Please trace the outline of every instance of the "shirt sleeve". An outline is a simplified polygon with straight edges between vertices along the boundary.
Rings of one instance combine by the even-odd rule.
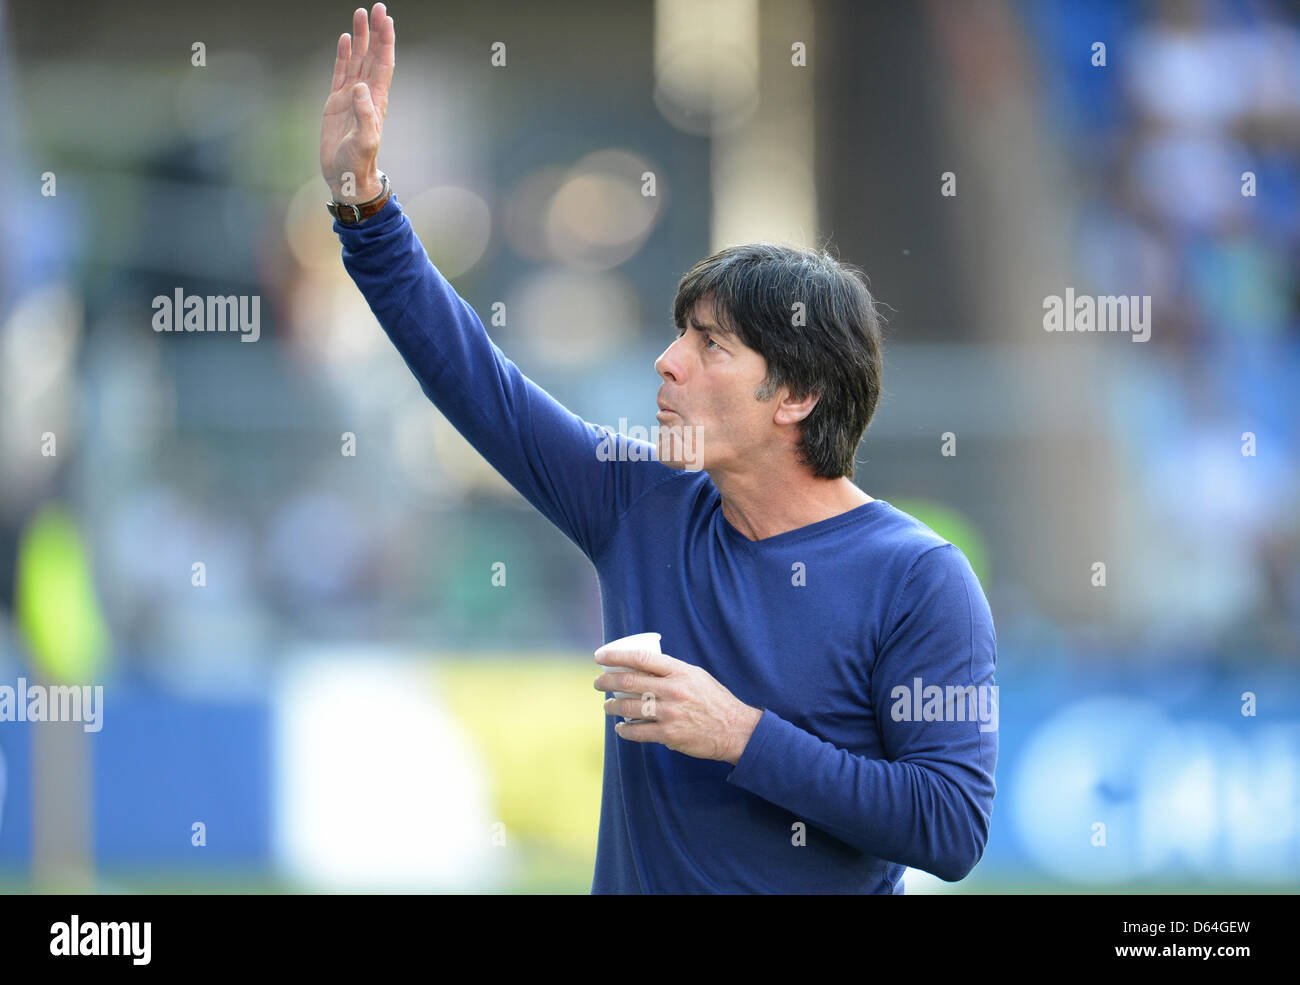
[[[979,861],[987,840],[994,796],[997,741],[996,637],[987,600],[965,556],[951,543],[925,550],[912,564],[885,623],[888,629],[872,668],[870,694],[885,757],[871,758],[846,752],[766,709],[728,781],[787,809],[814,826],[870,855],[928,871],[949,882],[964,878]],[[937,700],[930,686],[939,686],[943,697]]]
[[[610,538],[618,520],[645,491],[678,473],[653,459],[654,447],[582,420],[524,375],[490,338],[477,314],[432,264],[394,194],[381,211],[358,225],[333,224],[341,241],[343,264],[425,393],[453,426],[502,476],[593,561]]]

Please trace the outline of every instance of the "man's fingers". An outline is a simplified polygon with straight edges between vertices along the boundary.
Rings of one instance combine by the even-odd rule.
[[[339,38],[333,76],[331,86],[331,92],[336,91],[342,87],[346,79],[351,47],[351,40],[349,35],[344,33]]]
[[[395,60],[395,23],[393,18],[383,13],[384,5],[377,2],[372,20],[372,33],[361,77],[370,84],[373,99],[381,118],[386,114],[387,96],[394,70]]]
[[[679,661],[667,654],[657,654],[650,651],[608,651],[603,647],[595,651],[595,663],[599,665],[628,665],[640,672],[656,676],[668,676],[674,672]]]
[[[384,83],[391,78],[393,67],[395,63],[395,23],[393,18],[385,15],[381,17],[375,25],[366,60],[363,78],[372,83]],[[376,10],[382,9],[384,4],[376,4]]]
[[[369,36],[368,19],[364,8],[359,8],[354,12],[352,49],[348,67],[348,79],[355,79],[360,77],[363,63],[368,47]]]
[[[387,12],[385,4],[381,2],[377,2],[373,6],[370,12],[369,19],[369,28],[377,40],[387,20]]]
[[[659,723],[655,722],[635,723],[619,722],[614,724],[616,732],[620,738],[631,741],[642,742],[651,742],[658,741],[662,736]]]
[[[616,698],[605,700],[603,707],[605,715],[625,717],[631,719],[645,718],[649,713],[647,706],[647,699],[642,697],[634,698]]]
[[[593,689],[600,691],[636,693],[641,695],[657,693],[667,693],[662,679],[639,673],[632,673],[615,671],[601,674],[593,682]],[[603,679],[609,686],[602,687],[600,683]]]

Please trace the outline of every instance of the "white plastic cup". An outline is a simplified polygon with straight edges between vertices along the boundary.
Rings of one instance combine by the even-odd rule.
[[[624,637],[605,644],[594,653],[598,663],[610,672],[637,672],[631,667],[605,663],[606,659],[616,660],[619,654],[635,653],[642,654],[649,652],[658,655],[662,653],[660,645],[661,633],[647,632]],[[641,699],[641,694],[625,692],[613,692],[615,697],[621,699]],[[653,720],[651,719],[632,719],[624,717],[624,721],[633,724]]]

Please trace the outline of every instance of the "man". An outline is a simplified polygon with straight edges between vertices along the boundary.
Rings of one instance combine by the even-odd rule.
[[[644,632],[660,632],[665,655],[616,658],[631,670],[597,676],[594,688],[642,696],[607,700],[603,795],[593,892],[901,892],[904,866],[916,866],[949,881],[963,878],[983,855],[995,792],[996,732],[972,696],[992,689],[996,641],[988,604],[964,555],[918,521],[852,483],[853,455],[880,396],[880,325],[863,279],[825,254],[758,244],[707,257],[683,278],[674,307],[678,336],[656,362],[661,424],[702,435],[694,463],[667,448],[667,461],[646,460],[645,447],[581,420],[525,377],[488,337],[478,316],[431,265],[376,162],[394,60],[395,24],[381,3],[355,12],[353,36],[342,35],[322,128],[321,161],[347,269],[427,395],[477,450],[592,561],[600,583],[606,640]]]

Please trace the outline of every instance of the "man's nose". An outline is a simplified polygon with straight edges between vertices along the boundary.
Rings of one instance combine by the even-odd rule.
[[[675,341],[657,358],[654,364],[655,371],[663,378],[675,382],[679,382],[679,374],[674,354]]]

